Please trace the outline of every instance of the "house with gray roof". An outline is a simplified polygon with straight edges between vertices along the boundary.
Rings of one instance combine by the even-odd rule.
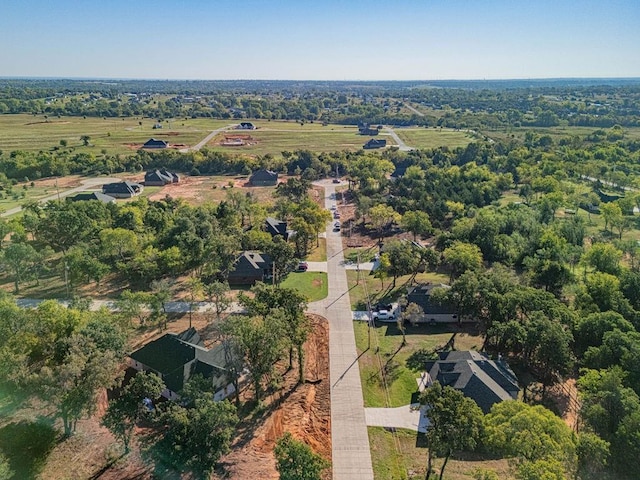
[[[281,236],[286,242],[290,239],[295,235],[295,231],[288,228],[287,222],[271,217],[266,217],[264,229],[271,235],[272,239],[277,236]]]
[[[76,195],[71,197],[67,197],[68,200],[73,202],[80,201],[86,201],[95,200],[106,204],[113,203],[117,200],[112,196],[108,195],[98,192],[93,192],[91,193],[80,193]]]
[[[148,343],[129,355],[129,366],[139,371],[151,371],[160,376],[165,384],[166,388],[161,395],[170,400],[177,400],[180,392],[191,377],[200,373],[205,379],[210,379],[214,387],[214,400],[221,400],[231,395],[234,391],[233,385],[228,382],[228,372],[224,346],[220,344],[211,349],[206,349],[200,336],[193,327],[178,334],[168,333],[157,339]]]
[[[500,358],[493,360],[486,354],[474,351],[450,351],[440,353],[438,360],[426,362],[426,372],[420,385],[421,389],[428,387],[437,381],[443,386],[449,386],[460,391],[466,396],[474,400],[486,415],[494,404],[506,400],[517,399],[520,390],[516,376],[505,361]]]
[[[256,171],[250,176],[249,181],[252,186],[273,186],[277,185],[278,181],[278,173],[274,171],[268,170],[263,168]]]
[[[439,283],[431,283],[426,283],[408,287],[407,291],[406,300],[407,305],[413,302],[421,308],[423,313],[414,321],[417,323],[427,323],[431,324],[442,323],[453,323],[474,322],[477,320],[464,316],[459,318],[455,306],[448,304],[437,304],[431,298],[431,294],[434,289],[447,289],[452,288],[448,285]]]
[[[110,196],[116,198],[131,198],[141,193],[143,189],[143,186],[137,183],[127,181],[119,182],[102,185],[102,193]]]
[[[271,277],[273,268],[272,262],[269,256],[261,252],[244,251],[238,257],[234,265],[234,269],[229,274],[227,280],[230,285],[253,285],[259,281],[263,281]]]
[[[161,149],[168,148],[169,144],[165,141],[152,138],[143,144],[142,148],[145,149]]]
[[[179,183],[179,175],[168,171],[163,168],[146,172],[144,182],[145,186],[163,186],[169,184],[175,183]]]

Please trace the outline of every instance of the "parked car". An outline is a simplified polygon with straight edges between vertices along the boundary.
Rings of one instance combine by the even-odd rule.
[[[334,218],[337,219],[339,219],[341,217],[339,212],[336,211],[334,214]]]
[[[341,230],[341,226],[340,222],[335,222],[334,225],[334,231],[339,231]]]
[[[308,263],[304,261],[300,261],[298,264],[297,269],[297,271],[302,272],[304,272],[308,270]]]
[[[331,181],[335,184],[339,184],[341,183],[340,179],[336,178],[335,178]]]
[[[387,310],[381,310],[377,312],[373,312],[373,318],[378,320],[381,321],[391,321],[395,320],[395,317],[393,313]]]
[[[337,208],[335,204],[332,204],[331,209],[332,210],[336,210]]]

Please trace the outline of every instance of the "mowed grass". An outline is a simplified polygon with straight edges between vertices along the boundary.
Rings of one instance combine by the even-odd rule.
[[[213,138],[207,146],[211,150],[252,155],[263,155],[268,154],[279,155],[284,151],[307,150],[314,152],[323,152],[343,150],[360,150],[370,137],[358,135],[357,126],[335,125],[324,126],[320,123],[307,123],[303,125],[293,122],[276,122],[252,121],[257,128],[256,130],[231,130],[220,134]],[[225,135],[243,135],[250,136],[254,139],[242,146],[223,146],[219,144],[224,140]],[[390,136],[385,136],[388,145],[394,143]]]
[[[306,258],[307,261],[322,262],[327,261],[326,244],[326,238],[318,238],[318,246],[314,245],[310,252]]]
[[[416,127],[404,128],[394,127],[394,130],[401,139],[410,147],[419,149],[428,148],[434,148],[444,146],[451,148],[461,147],[465,147],[475,139],[471,134],[465,131],[442,128],[422,128]]]
[[[403,429],[398,429],[393,433],[381,427],[368,427],[368,432],[375,480],[420,480],[425,479],[427,455],[427,450],[423,438],[415,432]],[[449,459],[444,474],[444,480],[469,480],[476,469],[494,470],[500,480],[511,480],[513,477],[510,470],[508,460],[504,459],[494,459],[475,453],[460,453],[454,455]],[[442,459],[438,459],[433,463],[438,473],[443,461]]]
[[[135,117],[120,118],[76,117],[59,117],[36,115],[16,114],[18,115],[0,115],[0,149],[6,152],[17,150],[36,151],[61,148],[60,141],[65,139],[68,148],[73,149],[74,153],[85,152],[97,155],[104,149],[109,154],[128,154],[135,153],[137,147],[151,138],[163,139],[171,144],[195,145],[206,137],[211,131],[234,123],[234,120],[190,119],[178,119],[162,122],[163,129],[152,129],[156,123],[154,119]],[[85,147],[81,139],[85,135],[90,136],[89,146]]]
[[[326,298],[328,294],[328,285],[327,274],[323,272],[291,272],[281,284],[282,287],[295,289],[305,296],[306,296],[309,302],[317,301]]]
[[[415,363],[422,365],[416,358],[416,352],[422,351],[431,352],[447,344],[455,333],[454,347],[458,350],[480,349],[483,342],[481,337],[475,333],[473,327],[466,327],[462,331],[455,325],[432,325],[406,326],[406,345],[402,346],[402,334],[395,322],[384,323],[378,322],[370,332],[366,322],[354,322],[354,330],[359,358],[359,363],[365,407],[398,407],[412,403],[412,397],[417,391],[417,379],[422,372],[421,367],[414,370],[409,366]]]
[[[496,139],[503,139],[507,140],[512,138],[523,141],[527,132],[531,131],[541,136],[548,135],[556,142],[562,138],[579,137],[583,139],[597,130],[602,130],[606,132],[610,129],[608,128],[572,126],[556,126],[554,127],[514,127],[506,129],[503,128],[495,130],[491,130],[489,136]],[[623,127],[625,134],[625,140],[640,140],[640,127]]]

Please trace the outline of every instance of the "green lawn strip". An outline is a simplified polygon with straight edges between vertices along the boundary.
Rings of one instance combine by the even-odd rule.
[[[328,291],[328,287],[327,274],[323,272],[291,272],[281,284],[282,287],[292,288],[297,290],[308,298],[309,302],[317,301],[327,297]]]
[[[358,353],[361,354],[359,361],[365,407],[398,407],[411,403],[413,394],[417,391],[416,379],[421,373],[420,369],[413,371],[407,365],[407,360],[416,352],[424,350],[430,352],[445,345],[451,338],[453,333],[456,333],[455,348],[459,350],[480,349],[482,345],[482,338],[472,333],[458,331],[457,326],[446,325],[406,327],[406,345],[401,348],[402,336],[395,323],[378,323],[371,331],[371,348],[367,349],[370,340],[366,322],[354,322],[354,331]],[[381,372],[381,362],[384,369],[387,388],[385,393]],[[387,392],[389,397],[387,403]]]
[[[368,427],[368,432],[375,480],[422,480],[425,476],[426,471],[427,451],[423,437],[416,432],[403,429],[396,429],[395,433],[381,427]],[[478,469],[493,470],[501,480],[509,480],[513,479],[508,459],[494,459],[483,453],[463,452],[453,454],[447,464],[444,474],[444,480],[469,480],[474,471]],[[434,467],[438,473],[443,461],[440,457],[434,461]]]
[[[327,261],[326,244],[326,238],[318,238],[318,246],[314,246],[311,251],[306,258],[307,261],[319,262],[323,262]]]

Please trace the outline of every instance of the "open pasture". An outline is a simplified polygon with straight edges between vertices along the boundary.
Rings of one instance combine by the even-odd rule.
[[[308,150],[315,152],[324,152],[344,150],[359,150],[370,137],[359,135],[356,126],[338,125],[330,125],[324,126],[320,123],[306,123],[302,125],[295,122],[277,122],[255,121],[256,130],[232,130],[219,134],[212,139],[207,146],[211,150],[254,155],[263,155],[267,154],[280,155],[282,151]],[[242,136],[250,136],[252,140],[247,141],[245,145],[237,146],[228,146],[220,145],[226,137],[235,135]],[[385,136],[388,144],[393,144],[391,137]]]
[[[399,127],[394,127],[394,130],[397,134],[408,146],[419,149],[428,148],[435,148],[441,146],[445,146],[450,148],[463,147],[474,141],[472,134],[466,131],[442,128],[429,128],[409,127],[405,128]]]
[[[34,151],[71,148],[76,152],[100,154],[103,149],[109,154],[134,154],[139,146],[151,138],[164,140],[173,145],[180,145],[182,149],[200,142],[210,131],[232,124],[234,120],[193,119],[175,119],[162,122],[162,129],[153,129],[157,122],[153,119],[137,117],[117,118],[79,117],[48,117],[37,115],[18,114],[16,115],[0,115],[0,150],[7,152],[18,150]],[[81,137],[89,136],[89,146],[84,146]],[[60,145],[61,141],[67,141],[67,148]]]

